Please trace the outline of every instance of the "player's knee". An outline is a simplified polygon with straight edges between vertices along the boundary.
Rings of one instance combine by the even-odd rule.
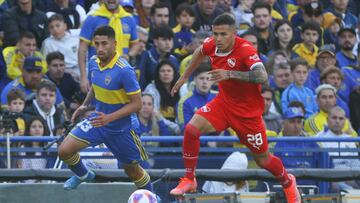
[[[65,147],[62,145],[60,145],[58,149],[58,155],[61,160],[66,160],[70,158],[72,155],[73,157],[73,153],[69,152],[71,151],[69,150]]]
[[[270,161],[270,157],[269,154],[267,154],[263,156],[254,156],[254,159],[257,165],[262,168],[266,168],[268,165]]]
[[[200,135],[201,135],[201,131],[195,126],[189,123],[185,126],[185,136],[189,136],[187,137],[194,139],[199,139]]]

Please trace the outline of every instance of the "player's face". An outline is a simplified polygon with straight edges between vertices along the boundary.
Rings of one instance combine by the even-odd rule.
[[[225,25],[214,25],[213,28],[213,34],[215,41],[216,46],[219,51],[223,52],[227,52],[231,51],[235,41],[235,29],[233,26]]]
[[[118,9],[119,5],[119,0],[105,0],[103,1],[106,7],[109,11],[116,11],[114,10]]]
[[[49,65],[49,74],[51,78],[56,79],[61,79],[63,77],[65,69],[65,62],[62,60],[59,59],[55,59],[51,61]]]
[[[268,91],[266,91],[262,93],[262,97],[264,98],[264,102],[265,106],[264,110],[264,114],[267,114],[269,110],[272,103],[272,92]]]
[[[143,97],[142,95],[142,109],[140,111],[140,116],[144,118],[148,118],[149,119],[152,115],[154,107],[153,105],[153,101],[152,97],[148,95],[144,95]]]
[[[116,48],[116,42],[115,40],[103,35],[96,35],[93,40],[95,45],[97,55],[100,60],[101,61],[106,62],[110,60],[114,55]]]
[[[31,39],[32,38],[25,38],[27,37],[23,38],[18,42],[17,46],[21,54],[23,54],[25,56],[31,56],[35,53],[36,49],[36,42],[35,38]]]
[[[53,106],[54,105],[56,100],[56,95],[54,90],[54,92],[47,89],[48,88],[43,88],[41,89],[40,89],[36,96],[36,99],[41,109],[45,111],[49,111]]]
[[[327,112],[336,105],[336,96],[332,89],[323,89],[319,94],[317,98],[317,102],[320,109],[321,110],[325,112]]]
[[[174,76],[174,72],[173,68],[170,65],[166,64],[162,66],[159,71],[159,77],[160,81],[164,84],[171,84],[172,80],[173,82]]]
[[[197,90],[200,94],[207,94],[210,90],[210,89],[212,85],[214,83],[210,81],[210,76],[208,72],[203,72],[196,76],[194,80],[195,82],[195,86]]]
[[[292,80],[291,76],[291,72],[290,69],[279,69],[274,72],[274,76],[275,82],[278,88],[286,89],[285,88],[290,84]]]
[[[308,74],[308,70],[306,66],[302,65],[297,65],[297,66],[292,72],[293,77],[294,81],[297,85],[301,85],[302,86],[305,82],[307,80]]]
[[[29,131],[31,137],[32,136],[43,136],[44,134],[44,127],[41,121],[37,120],[35,120],[31,123]]]
[[[24,101],[19,98],[18,99],[12,100],[9,105],[8,107],[10,112],[14,112],[19,113],[23,111],[25,103],[24,102]]]
[[[67,26],[63,21],[56,20],[52,21],[49,25],[49,31],[54,38],[59,39],[60,39],[64,36],[67,29]]]
[[[344,111],[336,110],[334,109],[330,111],[328,117],[328,126],[333,132],[337,133],[341,133],[343,128],[344,127],[346,118],[345,113]]]
[[[283,125],[283,131],[285,135],[294,136],[302,135],[301,134],[303,127],[303,118],[290,118],[292,119],[288,119],[284,120]]]
[[[279,27],[276,32],[277,38],[278,36],[279,41],[286,43],[288,43],[292,40],[293,36],[293,31],[291,27],[289,26],[291,25],[289,25],[285,23],[286,24],[284,24],[280,26]]]
[[[338,90],[340,89],[341,85],[342,82],[341,77],[338,73],[335,72],[333,73],[328,74],[326,78],[325,79],[325,83],[329,84],[333,86]]]
[[[24,82],[26,87],[31,89],[35,89],[37,85],[40,82],[43,75],[41,72],[42,71],[30,71],[24,70],[23,75]]]

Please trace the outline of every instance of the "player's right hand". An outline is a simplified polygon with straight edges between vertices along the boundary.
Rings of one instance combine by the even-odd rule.
[[[175,84],[171,90],[170,94],[173,96],[178,92],[181,87],[186,81],[186,79],[182,77],[180,77]]]
[[[90,89],[90,85],[88,80],[85,76],[85,78],[81,78],[80,81],[80,87],[82,92],[84,93],[88,93]]]
[[[78,107],[73,114],[71,118],[71,122],[74,123],[76,119],[82,111],[86,110],[87,106],[83,105],[82,105]]]

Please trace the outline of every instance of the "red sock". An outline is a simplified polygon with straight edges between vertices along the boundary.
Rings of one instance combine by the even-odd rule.
[[[196,167],[197,166],[198,156],[200,148],[200,140],[199,140],[201,133],[199,129],[190,124],[187,124],[185,128],[183,144],[183,157],[185,168],[185,177],[190,179],[194,179]]]
[[[263,164],[263,166],[262,167],[267,170],[275,176],[276,178],[284,188],[286,188],[290,186],[292,182],[290,178],[289,179],[288,174],[286,170],[283,165],[282,161],[277,157],[272,155],[273,154],[269,154],[269,157],[267,162]]]

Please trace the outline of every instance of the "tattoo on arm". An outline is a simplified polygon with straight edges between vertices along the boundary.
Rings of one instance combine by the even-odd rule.
[[[254,66],[252,70],[246,72],[236,71],[230,71],[230,78],[233,79],[241,80],[241,81],[253,83],[263,83],[267,81],[267,74],[265,68],[263,64],[258,64]]]

